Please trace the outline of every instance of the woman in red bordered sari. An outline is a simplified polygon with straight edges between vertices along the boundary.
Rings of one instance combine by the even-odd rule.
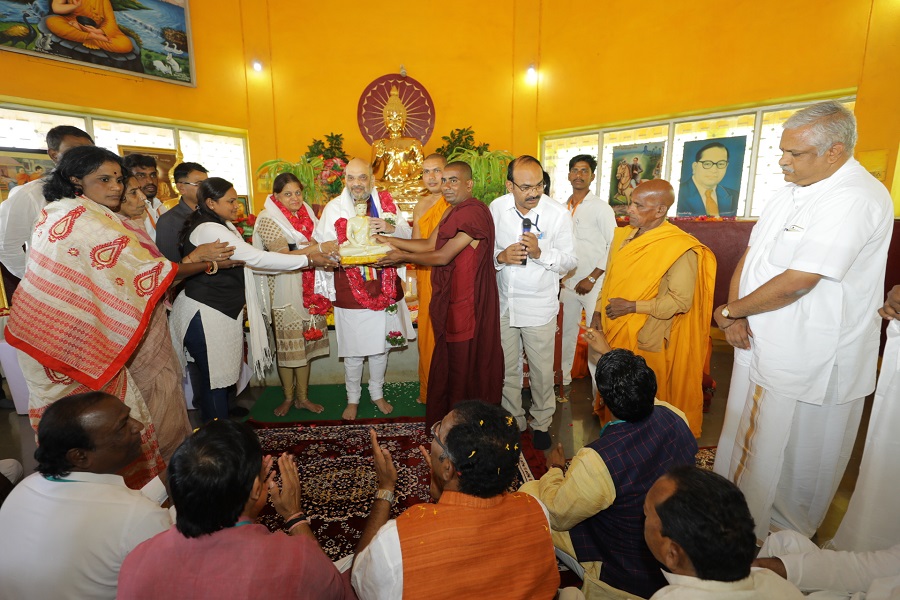
[[[60,398],[91,390],[101,390],[120,398],[131,410],[131,416],[142,423],[142,456],[121,473],[129,487],[139,488],[165,469],[154,427],[146,404],[125,365],[141,341],[156,306],[174,279],[178,268],[166,259],[152,256],[114,214],[121,201],[123,167],[120,157],[102,148],[87,145],[67,151],[43,189],[48,202],[34,231],[26,274],[13,297],[13,305],[5,334],[7,342],[19,350],[19,361],[29,388],[29,417],[35,430],[47,406]]]

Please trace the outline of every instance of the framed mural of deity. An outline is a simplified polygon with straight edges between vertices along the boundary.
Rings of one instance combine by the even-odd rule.
[[[737,214],[741,185],[747,136],[736,136],[732,137],[696,140],[685,142],[684,147],[677,205],[677,217],[693,217],[734,218]]]
[[[13,189],[18,186],[40,178],[49,173],[55,165],[50,159],[46,150],[11,148],[0,148],[0,201],[6,200]]]
[[[118,145],[118,154],[123,157],[133,154],[142,154],[150,156],[155,159],[157,164],[158,184],[157,198],[163,201],[179,199],[179,195],[175,189],[172,174],[174,168],[181,160],[180,153],[174,149],[160,149],[145,147],[126,146]]]
[[[609,192],[609,202],[617,216],[623,216],[629,203],[633,189],[643,181],[659,178],[662,167],[665,142],[622,145],[613,148],[612,174]]]
[[[188,0],[0,0],[0,49],[104,69],[118,71],[190,86],[195,86],[193,55],[190,34]]]

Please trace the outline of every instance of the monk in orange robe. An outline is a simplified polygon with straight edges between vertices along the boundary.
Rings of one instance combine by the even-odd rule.
[[[441,175],[447,160],[440,154],[432,154],[424,159],[422,181],[430,193],[418,201],[413,213],[413,239],[428,239],[437,227],[442,217],[450,205],[443,197],[441,189]],[[419,362],[418,369],[420,385],[419,402],[425,404],[427,396],[428,377],[435,341],[434,333],[431,323],[429,306],[432,297],[431,266],[416,266],[417,290],[419,303],[418,314],[418,340]]]
[[[70,0],[53,0],[51,4],[51,15],[46,18],[45,24],[50,31],[59,37],[81,44],[90,49],[100,49],[114,53],[127,53],[133,49],[132,42],[118,27],[110,0],[81,0],[77,2]]]
[[[703,399],[702,376],[707,354],[715,280],[716,262],[714,254],[695,238],[666,221],[667,212],[675,200],[674,190],[668,182],[656,179],[643,182],[634,190],[627,211],[631,225],[616,230],[611,246],[606,277],[591,325],[603,331],[611,347],[628,349],[643,357],[656,374],[658,385],[658,398],[684,411],[694,436],[699,437],[701,432]]]

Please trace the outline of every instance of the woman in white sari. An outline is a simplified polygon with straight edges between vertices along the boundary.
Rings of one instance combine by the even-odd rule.
[[[276,416],[285,416],[292,406],[321,414],[323,406],[313,402],[308,398],[309,360],[330,353],[326,316],[331,304],[327,297],[327,289],[323,278],[312,269],[267,276],[257,287],[264,315],[271,320],[275,336],[278,371],[284,391],[284,402],[275,409]],[[316,251],[330,253],[338,251],[336,242],[314,243],[311,238],[317,222],[312,209],[303,199],[303,184],[291,173],[283,173],[274,178],[273,193],[267,198],[264,209],[258,216],[254,231],[254,246],[270,252],[307,254]]]

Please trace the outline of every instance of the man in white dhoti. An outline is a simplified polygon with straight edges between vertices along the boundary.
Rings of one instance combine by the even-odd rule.
[[[788,184],[769,199],[750,237],[749,246],[732,277],[728,303],[712,311],[717,323],[736,350],[731,387],[714,470],[732,479],[745,494],[755,522],[757,539],[764,540],[771,525],[812,536],[821,524],[843,474],[854,443],[865,396],[874,390],[880,323],[876,312],[880,304],[893,218],[892,202],[887,190],[852,157],[856,136],[855,117],[840,104],[829,100],[796,112],[784,125],[779,163]]]
[[[366,267],[347,266],[327,275],[329,294],[334,306],[338,354],[344,361],[348,405],[343,414],[344,419],[355,420],[360,399],[363,364],[367,357],[369,362],[369,391],[371,399],[382,413],[389,414],[394,408],[384,399],[383,388],[389,349],[403,345],[415,336],[401,283],[405,277],[405,268],[378,270]],[[371,232],[410,239],[412,229],[396,208],[389,193],[374,191],[371,165],[356,157],[348,163],[345,172],[345,187],[341,194],[326,205],[314,232],[315,241],[322,242],[336,240],[340,243],[347,238],[347,222],[356,216],[355,203],[366,203]]]
[[[900,285],[896,285],[889,293],[879,314],[890,321],[887,332],[888,339],[883,358],[857,483],[847,511],[832,542],[837,549],[862,552],[882,550],[900,545],[900,512],[897,507],[900,494],[900,439],[897,434],[900,424]],[[900,561],[900,547],[898,547],[898,561]]]

